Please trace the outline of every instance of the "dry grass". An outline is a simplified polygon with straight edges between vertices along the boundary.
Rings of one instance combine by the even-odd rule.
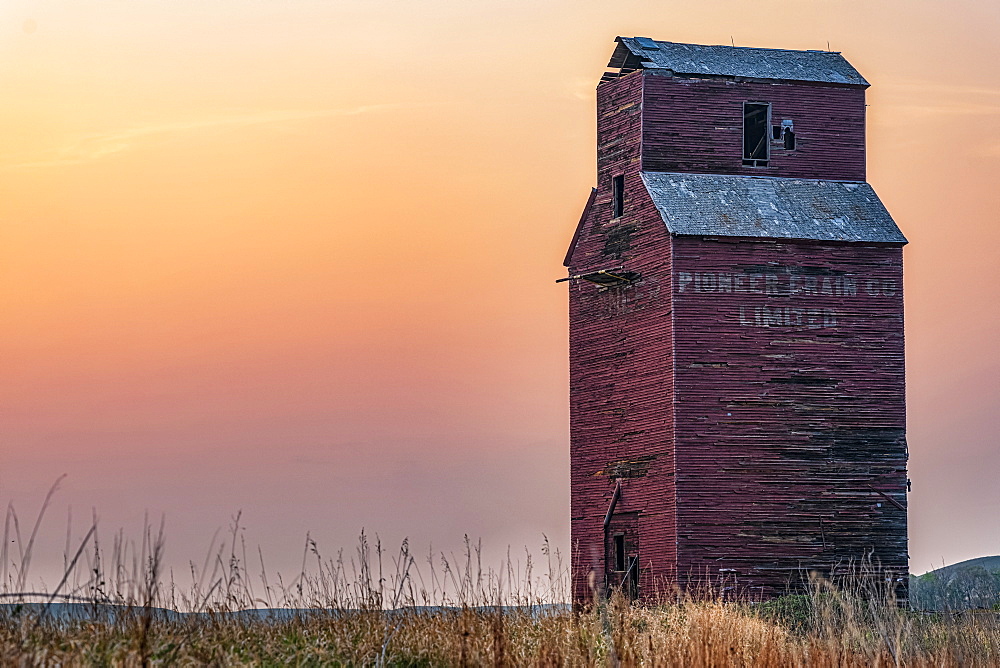
[[[876,628],[857,625],[829,629],[821,624],[801,634],[736,604],[688,601],[667,606],[637,607],[617,598],[590,612],[507,610],[472,608],[388,612],[376,610],[298,614],[282,621],[252,620],[226,614],[209,614],[174,620],[155,619],[147,626],[142,608],[122,612],[104,621],[40,621],[36,613],[5,615],[0,623],[0,662],[4,665],[99,665],[201,664],[226,665],[266,664],[299,665],[538,665],[761,666],[991,666],[1000,663],[997,626],[995,618],[929,619],[894,610],[885,610],[886,620],[898,625],[890,646]]]
[[[105,550],[94,525],[75,549],[66,548],[65,577],[51,592],[24,592],[34,539],[44,509],[24,544],[15,517],[8,509],[4,539],[0,618],[0,665],[274,665],[717,666],[807,666],[811,668],[863,666],[1000,666],[1000,623],[994,613],[931,615],[901,609],[877,591],[846,591],[816,580],[811,594],[755,605],[727,602],[711,597],[675,597],[658,605],[635,606],[618,594],[576,613],[558,602],[566,600],[568,576],[559,554],[544,548],[545,562],[537,573],[529,560],[519,572],[510,558],[498,571],[482,568],[479,546],[467,540],[465,552],[456,559],[439,555],[417,560],[406,543],[390,556],[363,534],[354,553],[324,559],[317,545],[307,537],[301,572],[288,581],[267,572],[260,557],[260,572],[251,576],[237,518],[226,541],[213,548],[201,567],[191,566],[191,584],[183,588],[161,573],[162,531],[146,530],[138,545],[125,542],[119,534]],[[284,611],[269,618],[238,611],[264,607]]]

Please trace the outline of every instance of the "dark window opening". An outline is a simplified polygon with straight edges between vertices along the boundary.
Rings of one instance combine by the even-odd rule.
[[[613,176],[612,186],[613,204],[613,210],[612,217],[617,218],[622,216],[624,212],[624,175]]]
[[[795,150],[795,135],[791,128],[785,128],[784,133],[784,149],[789,150]]]
[[[766,103],[755,103],[745,102],[743,108],[744,115],[743,134],[743,164],[747,166],[767,166],[769,157],[768,129],[770,112],[770,105]]]
[[[779,125],[772,125],[772,140],[780,140],[782,137],[782,127]]]
[[[621,534],[618,534],[613,536],[614,546],[614,571],[620,572],[626,570],[625,536]]]

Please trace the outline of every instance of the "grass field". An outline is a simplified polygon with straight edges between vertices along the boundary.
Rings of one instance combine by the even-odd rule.
[[[757,666],[991,666],[1000,664],[1000,628],[994,615],[928,616],[826,594],[782,600],[768,607],[695,600],[638,608],[617,597],[588,611],[472,608],[388,611],[374,610],[298,612],[278,621],[211,613],[168,620],[140,607],[108,613],[99,621],[58,619],[35,610],[8,610],[0,618],[0,662],[4,665],[376,665]]]
[[[183,587],[161,572],[162,531],[146,530],[137,545],[117,539],[105,550],[94,526],[75,549],[66,549],[64,577],[49,591],[25,591],[33,544],[44,508],[26,540],[8,510],[0,571],[0,666],[147,665],[381,665],[752,666],[1000,666],[1000,617],[993,611],[927,614],[904,609],[875,586],[839,588],[814,578],[807,593],[763,602],[721,601],[708,586],[696,596],[665,591],[658,601],[639,607],[617,594],[598,596],[584,609],[575,611],[566,606],[568,575],[561,555],[543,546],[544,562],[534,569],[529,556],[517,568],[511,560],[497,570],[483,569],[478,544],[468,541],[460,558],[415,558],[406,542],[391,555],[363,534],[355,550],[326,559],[307,537],[301,572],[288,580],[263,568],[251,577],[247,551],[240,540],[238,517],[227,540],[210,551],[201,568],[191,564],[191,582]]]

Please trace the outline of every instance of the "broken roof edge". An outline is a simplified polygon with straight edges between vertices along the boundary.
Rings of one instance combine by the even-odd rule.
[[[757,47],[728,45],[720,44],[699,44],[683,42],[674,42],[667,40],[654,40],[651,38],[639,36],[630,37],[616,36],[615,41],[620,43],[624,40],[634,40],[642,45],[645,41],[645,46],[654,47],[660,44],[668,44],[697,47],[704,47],[713,48],[720,47],[728,49],[762,51],[805,53],[814,53],[842,55],[841,51],[826,50],[820,49],[787,49],[772,47]]]
[[[843,56],[841,52],[816,50],[795,50],[764,47],[739,47],[723,45],[704,45],[653,40],[645,37],[629,37],[617,36],[615,40],[617,44],[607,67],[620,70],[619,75],[626,74],[638,69],[668,71],[681,76],[699,76],[784,81],[866,88],[871,85]]]
[[[641,175],[643,184],[668,232],[673,236],[694,236],[878,245],[883,246],[902,246],[908,242],[870,184],[865,181],[853,181],[784,177],[642,171]]]

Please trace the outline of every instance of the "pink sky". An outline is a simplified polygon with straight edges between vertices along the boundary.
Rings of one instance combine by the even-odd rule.
[[[482,538],[491,559],[513,546],[537,549],[544,534],[568,550],[566,287],[553,282],[594,176],[594,89],[618,34],[688,42],[842,51],[869,81],[869,179],[911,242],[905,253],[909,416],[911,567],[914,571],[1000,551],[1000,345],[1000,224],[1000,6],[996,2],[707,0],[699,3],[343,0],[145,0],[134,2],[9,0],[0,7],[0,406],[0,500],[31,517],[54,478],[68,472],[42,533],[61,564],[68,508],[79,537],[94,507],[107,534],[120,528],[138,537],[144,513],[166,517],[169,563],[201,561],[215,531],[242,509],[248,542],[259,544],[276,569],[297,570],[307,530],[328,553],[352,544],[361,528],[426,549],[458,550],[464,534]]]

